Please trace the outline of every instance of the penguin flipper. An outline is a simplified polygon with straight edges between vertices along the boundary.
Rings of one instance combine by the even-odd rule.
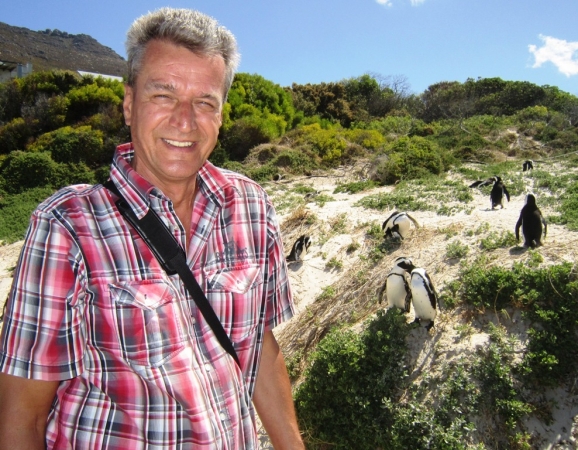
[[[378,301],[380,304],[382,303],[384,294],[386,290],[387,284],[387,276],[386,279],[383,285],[380,289],[378,293]]]
[[[420,226],[416,219],[414,218],[410,215],[406,213],[407,217],[413,222],[416,227],[416,228],[420,228]]]
[[[405,313],[409,313],[410,309],[411,301],[412,299],[411,290],[408,284],[406,282],[405,284],[406,294],[404,308]]]
[[[427,285],[427,289],[430,302],[431,305],[434,310],[437,309],[437,294],[434,287],[433,283],[428,273],[426,271],[424,274],[426,278],[428,283]]]

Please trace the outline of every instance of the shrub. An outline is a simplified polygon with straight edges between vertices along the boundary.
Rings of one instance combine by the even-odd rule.
[[[23,239],[28,226],[30,217],[32,212],[38,205],[42,201],[53,193],[53,188],[41,187],[43,188],[31,188],[22,193],[13,195],[0,195],[0,239],[5,243],[11,243]]]
[[[91,82],[87,84],[72,89],[65,95],[69,101],[68,115],[67,120],[72,123],[81,119],[89,117],[99,112],[99,109],[104,105],[112,105],[117,106],[122,104],[123,94],[116,88],[98,84],[103,84],[102,81],[97,81],[89,77],[86,82]],[[116,81],[122,88],[122,83]]]
[[[59,181],[59,171],[58,164],[53,161],[49,153],[45,152],[37,153],[18,151],[14,151],[3,161],[0,167],[0,174],[3,179],[2,188],[11,194],[15,194],[20,193],[28,189],[39,187],[53,187],[58,185]]]
[[[62,163],[79,163],[83,162],[89,166],[94,166],[109,163],[112,157],[112,153],[113,149],[104,149],[103,134],[100,130],[94,130],[89,126],[82,126],[74,128],[68,126],[42,135],[28,149],[34,152],[50,152],[54,161]]]
[[[321,341],[311,358],[310,366],[306,369],[305,380],[297,389],[295,399],[300,426],[306,433],[308,448],[323,448],[319,443],[331,444],[338,449],[387,447],[386,436],[388,426],[393,421],[383,406],[383,401],[390,398],[396,399],[399,387],[405,380],[404,359],[406,348],[405,339],[408,329],[403,315],[393,308],[386,312],[380,311],[375,319],[369,323],[364,332],[358,335],[350,331],[333,330]]]
[[[459,241],[455,241],[450,243],[446,246],[446,257],[450,259],[454,258],[459,259],[464,257],[469,253],[469,248],[467,245],[463,244]]]
[[[483,250],[489,251],[494,250],[498,248],[505,248],[517,245],[517,241],[514,234],[510,231],[503,231],[499,233],[492,231],[489,235],[484,238],[480,239],[480,245]]]
[[[553,222],[566,225],[571,230],[578,230],[578,182],[575,182],[567,188],[565,193],[560,197],[561,203],[558,207],[559,212],[561,213],[560,216],[554,219],[550,218]]]
[[[340,184],[334,189],[334,194],[341,193],[346,193],[353,194],[367,190],[371,189],[378,186],[378,184],[371,180],[362,181]]]
[[[276,133],[271,131],[270,122],[261,119],[257,117],[247,117],[236,120],[227,130],[221,132],[220,141],[227,154],[230,159],[238,161],[245,159],[248,155],[250,150],[257,145],[269,142],[272,138],[276,137]]]
[[[316,124],[306,125],[288,134],[286,138],[294,139],[294,146],[308,145],[315,154],[319,156],[324,164],[328,166],[333,166],[337,164],[341,161],[342,153],[347,147],[348,144],[345,138],[336,130],[332,128],[327,129],[323,129],[319,124],[315,123]]]
[[[385,143],[385,139],[382,134],[375,130],[353,129],[355,130],[345,130],[344,135],[346,139],[367,149],[374,150],[380,149],[383,145]]]
[[[398,139],[392,144],[387,152],[387,158],[380,161],[376,169],[375,180],[383,184],[392,184],[402,179],[413,179],[423,177],[432,174],[439,174],[446,169],[442,155],[440,150],[436,144],[421,137],[415,136],[413,137],[402,137]]]
[[[533,324],[528,333],[530,339],[519,371],[522,376],[537,387],[545,385],[552,386],[559,384],[575,373],[578,366],[578,351],[575,345],[576,334],[578,330],[578,311],[575,300],[578,295],[578,282],[575,275],[575,268],[571,263],[549,266],[542,269],[527,268],[523,263],[515,263],[511,269],[500,267],[485,268],[483,259],[461,270],[460,276],[462,283],[459,293],[464,302],[480,308],[490,308],[497,311],[513,306],[522,307]]]
[[[29,122],[22,118],[16,118],[0,128],[0,154],[7,154],[16,150],[24,150],[28,141],[33,136],[33,131]]]

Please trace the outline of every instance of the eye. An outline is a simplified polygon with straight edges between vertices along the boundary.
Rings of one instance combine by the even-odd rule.
[[[197,106],[201,109],[205,111],[212,111],[216,109],[217,107],[214,102],[212,102],[208,100],[198,100],[200,101],[196,102]]]

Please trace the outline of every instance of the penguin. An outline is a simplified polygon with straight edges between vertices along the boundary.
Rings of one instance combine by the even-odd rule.
[[[311,199],[319,195],[320,193],[321,192],[317,190],[315,191],[306,193],[304,196],[305,199]]]
[[[524,172],[529,170],[533,170],[534,166],[534,164],[532,160],[527,160],[523,162],[523,170]]]
[[[284,178],[284,176],[278,173],[273,176],[273,181],[279,182],[280,181]]]
[[[430,321],[426,328],[429,331],[434,325],[434,321],[437,315],[437,295],[435,289],[431,280],[425,269],[421,268],[414,268],[411,272],[410,291],[411,289],[412,302],[415,314],[415,319],[414,323],[420,324],[422,320],[428,320]]]
[[[518,220],[515,227],[515,235],[518,242],[519,240],[519,230],[521,226],[524,237],[524,246],[534,248],[542,245],[542,231],[544,231],[544,238],[546,237],[547,231],[547,224],[540,210],[537,206],[535,196],[530,192],[526,197],[526,202],[522,209]]]
[[[410,309],[411,297],[411,292],[408,280],[408,274],[415,267],[410,259],[406,257],[398,257],[394,262],[393,267],[387,276],[385,282],[380,290],[378,298],[380,303],[382,302],[384,292],[390,307],[394,306],[401,309],[406,313],[408,313]]]
[[[510,195],[500,176],[497,176],[492,188],[490,195],[492,210],[497,206],[500,205],[503,210],[504,207],[504,195],[507,199],[509,203],[510,199]]]
[[[416,228],[419,228],[419,224],[413,217],[406,213],[402,212],[395,211],[382,223],[382,229],[385,233],[384,234],[384,238],[390,237],[394,237],[402,241],[407,235],[411,225],[411,222],[413,222]]]
[[[477,188],[492,184],[496,182],[498,177],[494,175],[494,177],[487,178],[486,180],[478,180],[469,185],[470,188]]]
[[[301,235],[294,243],[291,250],[289,256],[285,259],[289,262],[300,262],[302,257],[307,251],[311,244],[311,240],[309,236],[305,235]]]

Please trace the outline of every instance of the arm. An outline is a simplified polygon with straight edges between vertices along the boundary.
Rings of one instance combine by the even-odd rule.
[[[0,450],[39,449],[45,450],[46,446],[46,439],[45,434],[47,418],[60,381],[38,381],[0,373]]]
[[[299,432],[292,398],[291,387],[283,356],[272,331],[267,331],[264,338],[261,362],[256,382],[254,397],[254,403],[260,418],[271,440],[275,449],[305,449]]]

